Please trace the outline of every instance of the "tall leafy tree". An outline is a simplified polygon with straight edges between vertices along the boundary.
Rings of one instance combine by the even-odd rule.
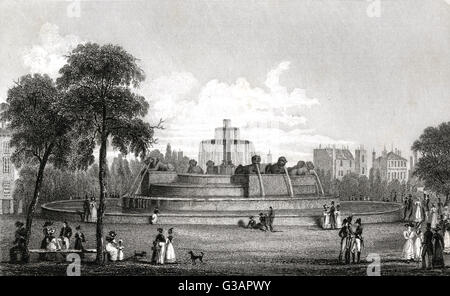
[[[61,97],[52,79],[46,75],[35,74],[21,77],[18,81],[15,86],[8,90],[7,101],[9,108],[4,112],[3,117],[8,121],[13,133],[11,138],[10,145],[15,148],[11,158],[14,165],[18,168],[25,164],[34,164],[38,165],[32,198],[28,206],[26,224],[26,233],[25,244],[27,251],[30,238],[33,217],[39,197],[44,177],[44,171],[48,162],[52,162],[57,166],[62,166],[66,164],[66,158],[70,145],[70,141],[67,135],[70,130],[70,123],[67,118],[63,116],[59,109]]]
[[[97,143],[100,147],[98,156],[99,168],[98,178],[100,190],[99,206],[96,232],[97,254],[97,263],[102,264],[103,260],[102,252],[103,248],[103,219],[105,208],[106,188],[106,161],[108,140],[112,141],[111,145],[125,155],[132,151],[137,156],[144,154],[154,141],[154,128],[160,127],[161,123],[153,127],[142,119],[148,111],[149,106],[144,97],[137,94],[133,91],[145,78],[144,73],[136,62],[136,58],[119,46],[109,44],[101,46],[95,43],[79,44],[69,55],[66,63],[60,71],[61,77],[56,81],[65,94],[64,106],[68,116],[76,122],[73,128],[77,131],[79,138],[75,162],[76,166],[80,168],[85,168],[94,161],[93,153]]]
[[[427,127],[417,141],[415,141],[412,146],[412,150],[419,153],[421,155],[415,167],[413,175],[418,177],[425,182],[425,186],[438,193],[446,196],[446,203],[448,203],[450,192],[450,122],[445,122],[436,127]]]

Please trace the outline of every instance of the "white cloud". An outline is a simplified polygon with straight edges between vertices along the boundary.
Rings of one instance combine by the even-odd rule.
[[[284,61],[268,72],[265,81],[264,88],[251,86],[246,78],[240,77],[234,83],[230,84],[213,79],[198,89],[198,82],[191,73],[176,73],[153,80],[143,91],[151,104],[150,120],[155,120],[161,117],[166,119],[165,130],[157,132],[160,144],[156,147],[164,151],[166,143],[170,143],[174,149],[180,149],[192,157],[197,157],[198,153],[199,142],[204,139],[214,138],[214,128],[222,125],[222,120],[226,118],[232,120],[232,125],[241,128],[241,138],[250,140],[254,142],[256,150],[266,153],[270,150],[275,157],[282,154],[292,159],[304,159],[311,155],[312,149],[320,144],[329,144],[348,145],[352,142],[336,140],[325,136],[315,134],[314,128],[306,128],[307,119],[304,111],[320,104],[317,99],[308,97],[303,89],[294,88],[290,93],[286,87],[280,84],[280,77],[285,71],[289,70],[290,62]]]
[[[69,35],[61,36],[59,33],[59,27],[53,24],[45,23],[41,28],[39,34],[40,43],[34,45],[30,48],[26,49],[23,54],[23,62],[26,67],[29,68],[30,73],[36,73],[47,74],[53,78],[57,78],[59,69],[65,64],[66,60],[65,56],[81,42],[78,37],[74,35]]]

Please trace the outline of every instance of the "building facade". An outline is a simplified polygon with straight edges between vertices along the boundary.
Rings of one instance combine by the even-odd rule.
[[[1,187],[0,190],[0,214],[10,214],[14,213],[14,208],[13,195],[12,197],[15,175],[14,168],[10,159],[11,155],[11,150],[9,144],[11,137],[10,130],[5,129],[3,125],[0,129],[0,151],[1,159],[0,182]]]
[[[348,148],[337,149],[333,146],[324,148],[320,147],[313,150],[313,162],[315,167],[321,170],[323,170],[325,175],[330,175],[333,181],[335,179],[341,180],[346,174],[355,173],[359,175],[367,175],[367,159],[366,150],[362,146],[355,150],[355,157]]]
[[[216,165],[227,164],[239,165],[240,164],[245,165],[251,163],[251,156],[255,154],[255,151],[253,143],[247,140],[240,139],[240,133],[239,128],[231,126],[231,121],[228,119],[223,119],[223,127],[217,127],[215,130],[215,135],[214,139],[206,140],[201,141],[199,149],[199,158],[198,165],[202,167],[205,171],[207,161],[212,160]]]
[[[400,151],[396,149],[393,151],[387,152],[385,148],[382,152],[381,156],[377,157],[375,151],[372,154],[373,170],[379,170],[381,178],[384,181],[390,182],[394,180],[397,180],[401,182],[406,182],[408,179],[408,166],[407,159],[403,158]]]

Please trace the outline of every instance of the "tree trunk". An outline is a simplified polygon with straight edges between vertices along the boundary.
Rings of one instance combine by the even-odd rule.
[[[28,247],[31,235],[31,230],[33,217],[35,212],[38,201],[44,175],[44,172],[46,164],[53,148],[53,144],[51,144],[45,152],[43,158],[41,159],[38,171],[33,197],[28,207],[27,213],[26,226],[25,247],[26,251],[26,255],[25,261],[28,262],[30,257],[29,253],[29,249]]]
[[[99,176],[100,194],[100,198],[97,218],[96,237],[97,253],[96,262],[100,265],[104,263],[103,252],[103,219],[105,207],[106,189],[105,179],[106,159],[107,139],[107,135],[102,135],[101,141],[101,145],[99,155]]]

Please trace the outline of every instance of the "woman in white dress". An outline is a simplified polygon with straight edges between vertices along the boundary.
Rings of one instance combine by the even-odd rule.
[[[419,200],[415,202],[416,209],[415,212],[415,216],[414,221],[417,223],[419,223],[423,221],[424,216],[423,213],[422,204]]]
[[[445,229],[444,234],[444,253],[449,254],[450,252],[450,220],[448,219],[447,219],[444,225]]]
[[[114,231],[110,231],[108,236],[106,238],[107,244],[106,242],[105,250],[109,256],[109,260],[114,262],[118,260],[119,251],[115,240],[116,234]]]
[[[414,254],[415,256],[414,247],[414,239],[416,235],[412,228],[412,224],[406,224],[407,229],[403,232],[404,239],[406,240],[404,245],[403,247],[402,258],[406,260],[414,260]]]
[[[437,209],[435,205],[436,204],[432,204],[432,208],[430,209],[431,219],[431,228],[434,229],[438,223],[438,216]]]
[[[176,261],[176,257],[173,245],[173,232],[171,227],[168,231],[168,237],[166,241],[166,247],[165,262],[168,263],[175,263]]]
[[[323,205],[324,210],[323,215],[324,215],[323,220],[323,226],[322,224],[323,229],[329,229],[331,227],[330,222],[330,213],[329,213],[327,205]]]
[[[118,261],[120,261],[124,260],[124,250],[123,241],[124,240],[120,239],[119,238],[117,247],[118,251]]]
[[[89,222],[97,222],[97,209],[96,202],[94,198],[92,198],[90,204],[90,209]]]
[[[421,262],[422,255],[421,257],[422,251],[423,234],[422,232],[419,225],[416,229],[416,238],[414,242],[414,253],[415,259],[417,262]]]
[[[342,221],[340,209],[340,205],[337,205],[336,207],[335,216],[336,228],[338,228],[338,229],[342,227]]]

